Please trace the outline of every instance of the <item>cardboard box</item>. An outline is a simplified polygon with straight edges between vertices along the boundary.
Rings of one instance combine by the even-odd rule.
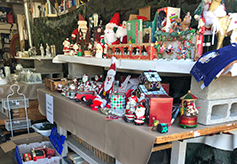
[[[145,102],[146,110],[146,118],[145,122],[149,125],[147,126],[152,126],[153,121],[153,117],[154,119],[159,121],[159,123],[166,123],[169,127],[171,124],[172,112],[173,102],[173,98],[169,96],[165,95],[147,95],[146,98],[146,104]]]
[[[180,8],[168,7],[163,7],[165,8],[158,9],[157,12],[157,20],[158,20],[157,24],[157,28],[161,28],[159,27],[161,23],[164,20],[160,19],[160,14],[159,16],[160,11],[164,11],[166,14],[166,19],[165,17],[166,25],[163,29],[167,32],[169,32],[169,28],[170,28],[172,23],[174,22],[176,18],[180,18]]]
[[[17,145],[26,144],[37,142],[47,141],[49,140],[48,138],[41,135],[41,134],[34,132],[36,133],[32,133],[20,135],[13,137],[10,138],[11,140],[7,142],[1,144],[0,146],[5,153],[6,153],[14,149]]]
[[[147,7],[139,8],[139,15],[141,16],[145,16],[149,22],[150,18],[150,8],[152,7],[148,6]]]
[[[138,20],[127,21],[127,40],[128,44],[135,43],[143,43],[142,38],[142,31],[143,33],[142,22],[143,22],[142,19],[138,19]]]
[[[151,38],[149,40],[151,41],[148,43],[155,43],[156,40],[154,36],[156,30],[157,22],[157,11],[156,13],[153,21],[144,21],[143,24],[143,35],[146,31],[146,29],[150,29],[148,30],[152,32],[151,33],[149,37]]]
[[[11,139],[11,140],[0,145],[4,152],[6,153],[14,149],[15,149],[16,153],[16,159],[18,163],[26,163],[28,162],[23,162],[22,155],[23,154],[31,152],[32,148],[41,147],[45,145],[46,146],[51,149],[56,150],[54,156],[49,159],[49,158],[38,159],[37,161],[30,161],[31,164],[44,163],[52,163],[52,162],[60,164],[61,160],[61,158],[60,153],[61,155],[63,148],[62,144],[63,145],[65,141],[65,136],[57,134],[57,130],[55,126],[51,131],[51,134],[49,138],[45,137],[38,133],[33,133],[25,134],[9,138]]]

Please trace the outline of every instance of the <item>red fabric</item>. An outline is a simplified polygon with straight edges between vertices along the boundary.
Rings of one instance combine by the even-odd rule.
[[[138,19],[142,19],[143,21],[147,20],[147,17],[138,15],[137,18]]]
[[[119,44],[120,44],[119,40],[116,40],[116,41],[112,43],[112,45]]]

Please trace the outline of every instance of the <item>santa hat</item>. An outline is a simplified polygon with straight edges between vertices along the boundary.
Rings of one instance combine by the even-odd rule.
[[[130,97],[133,101],[138,102],[138,98],[134,95],[133,95]]]
[[[87,23],[84,18],[80,13],[78,16],[78,25],[83,24],[87,24]]]
[[[120,16],[118,12],[116,12],[113,16],[108,24],[112,24],[116,26],[119,26],[120,24]]]
[[[96,43],[102,47],[102,50],[103,52],[105,47],[104,44],[100,42]]]
[[[117,58],[113,57],[111,59],[111,64],[109,69],[107,73],[107,75],[111,75],[115,76],[116,74],[116,59]]]
[[[201,15],[203,10],[203,6],[204,4],[203,0],[202,0],[198,7],[197,8],[194,12],[195,15]]]
[[[137,109],[142,110],[144,111],[145,109],[146,108],[142,105],[138,105]]]

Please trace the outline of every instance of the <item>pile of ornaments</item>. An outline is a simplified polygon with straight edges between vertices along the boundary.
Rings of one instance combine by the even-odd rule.
[[[61,94],[61,95],[71,99],[74,100],[78,100],[77,98],[77,94],[88,92],[91,92],[92,95],[94,92],[98,92],[98,91],[102,84],[100,81],[102,77],[102,75],[95,75],[95,80],[89,80],[88,75],[86,74],[84,74],[82,78],[83,79],[80,79],[76,77],[71,81],[67,83],[67,84],[63,86],[62,84],[58,84],[57,90],[62,93]]]

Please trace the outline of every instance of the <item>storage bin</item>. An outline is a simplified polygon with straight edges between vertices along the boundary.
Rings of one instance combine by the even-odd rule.
[[[32,127],[35,131],[36,132],[37,132],[44,136],[49,137],[51,132],[51,129],[47,130],[40,130],[41,127],[46,123],[51,124],[49,122],[45,122],[43,123],[37,123],[32,125]]]

